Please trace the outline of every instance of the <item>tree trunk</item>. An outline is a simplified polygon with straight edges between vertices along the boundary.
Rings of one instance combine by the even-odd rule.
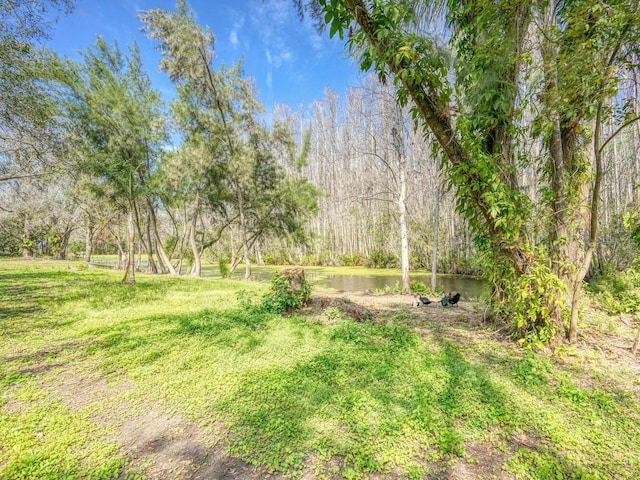
[[[143,230],[140,220],[140,217],[136,201],[133,203],[135,223],[138,232],[139,240],[139,253],[140,251],[138,266],[140,268],[142,256],[142,251],[146,252],[148,262],[147,267],[147,273],[157,273],[157,268],[154,261],[151,240],[147,241],[148,228]]]
[[[189,243],[192,251],[193,257],[193,265],[190,274],[192,276],[201,277],[201,261],[200,254],[197,243],[196,238],[196,232],[199,213],[199,193],[197,193],[194,202],[194,207],[193,211],[191,224],[189,232]]]
[[[399,157],[399,177],[400,189],[398,199],[399,216],[401,240],[401,256],[402,278],[402,289],[403,293],[410,293],[409,262],[409,249],[407,224],[406,197],[407,193],[406,170],[406,164],[403,157]]]
[[[436,293],[437,279],[437,258],[438,252],[439,230],[440,216],[441,188],[439,179],[438,179],[436,191],[433,226],[433,238],[431,262],[431,291]]]
[[[30,247],[29,249],[30,241],[30,226],[29,221],[25,216],[23,231],[22,254],[22,258],[28,258],[30,255]]]
[[[68,248],[70,238],[73,228],[68,226],[62,233],[60,241],[59,247],[55,255],[55,259],[60,260],[64,260],[67,258]]]
[[[238,192],[237,196],[238,200],[239,216],[240,220],[241,230],[243,249],[243,257],[245,265],[245,272],[244,279],[248,281],[251,277],[251,267],[249,253],[249,248],[247,232],[247,228],[244,209],[243,198],[240,188],[238,188]]]
[[[147,219],[145,232],[147,240],[148,248],[147,252],[148,258],[148,265],[147,272],[149,273],[158,274],[158,268],[154,260],[154,247],[153,249],[154,242],[151,235],[151,230],[150,219]]]
[[[128,240],[127,263],[124,276],[122,282],[127,282],[131,285],[135,285],[135,233],[136,229],[134,215],[134,209],[131,203],[128,210]]]
[[[115,236],[117,249],[118,251],[118,256],[117,263],[115,268],[118,270],[126,270],[125,266],[124,265],[124,261],[125,253],[122,244],[122,242],[119,236]]]
[[[173,265],[169,256],[165,250],[159,233],[155,211],[154,207],[149,198],[148,201],[148,205],[150,218],[150,222],[153,233],[156,241],[157,251],[160,258],[163,269],[163,274],[167,271],[172,275],[176,275],[177,272]]]
[[[88,224],[85,228],[85,243],[84,260],[87,264],[91,262],[93,243],[93,230]]]

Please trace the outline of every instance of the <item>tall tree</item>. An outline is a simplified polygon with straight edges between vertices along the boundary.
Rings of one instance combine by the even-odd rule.
[[[604,139],[600,128],[607,114],[605,106],[618,87],[618,73],[633,68],[631,54],[639,49],[640,16],[636,0],[618,0],[606,3],[596,0],[572,0],[557,2],[527,0],[415,2],[342,0],[320,3],[331,35],[347,36],[352,51],[360,56],[363,70],[375,69],[381,79],[392,78],[398,87],[398,100],[402,105],[411,100],[414,115],[437,141],[445,155],[444,169],[447,183],[456,190],[458,210],[466,217],[478,243],[492,260],[491,278],[496,312],[512,321],[518,335],[532,341],[556,341],[563,331],[571,342],[577,338],[578,295],[597,240],[598,205],[603,172],[599,156]],[[532,217],[534,201],[524,195],[518,180],[522,167],[533,164],[539,166],[542,201],[550,217],[544,238],[536,238]],[[427,18],[436,18],[448,25],[448,51],[431,35]],[[526,155],[522,138],[538,139],[544,147],[544,154],[535,159]],[[539,105],[533,122],[525,122],[523,114],[533,100]]]
[[[199,248],[196,239],[196,230],[201,213],[201,206],[206,202],[211,211],[222,212],[224,216],[214,239],[229,225],[237,223],[241,238],[246,279],[251,276],[250,251],[253,243],[268,231],[275,231],[279,221],[274,220],[274,212],[278,211],[270,204],[268,196],[278,191],[280,174],[276,164],[275,150],[281,132],[275,128],[270,132],[259,123],[258,115],[262,110],[251,83],[244,78],[241,65],[214,67],[214,37],[211,31],[198,26],[192,12],[184,0],[178,0],[175,12],[157,9],[141,12],[139,16],[149,37],[157,41],[162,57],[160,69],[167,72],[178,88],[179,97],[173,106],[176,122],[185,138],[180,155],[185,161],[181,184],[189,189],[184,191],[192,203],[189,239],[194,259],[193,275],[200,275]],[[310,190],[302,188],[303,193]]]
[[[46,12],[59,9],[69,11],[72,6],[72,0],[50,0],[46,1],[23,0],[0,2],[0,97],[0,182],[41,174],[54,158],[50,153],[56,146],[58,133],[56,126],[58,117],[54,99],[45,81],[50,79],[50,65],[53,58],[38,45],[50,34],[51,22],[46,19]]]
[[[69,88],[68,112],[75,135],[79,165],[86,171],[94,176],[96,182],[127,214],[128,235],[127,239],[128,253],[126,273],[123,281],[135,284],[135,268],[134,261],[136,230],[140,231],[139,201],[145,198],[146,175],[150,172],[154,149],[159,148],[164,133],[159,122],[161,101],[159,95],[152,88],[142,69],[138,50],[135,45],[131,48],[130,57],[125,57],[116,45],[109,46],[102,37],[98,37],[94,46],[84,53],[84,62],[80,64],[68,63],[67,84]]]

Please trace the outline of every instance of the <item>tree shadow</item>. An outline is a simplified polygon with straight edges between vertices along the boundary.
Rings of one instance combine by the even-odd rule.
[[[247,353],[257,348],[264,342],[266,325],[273,315],[256,309],[239,307],[225,310],[204,309],[198,312],[175,315],[155,315],[137,318],[90,330],[86,334],[91,340],[84,348],[85,355],[103,357],[110,365],[129,364],[133,361],[137,366],[150,365],[161,360],[166,356],[181,348],[181,342],[196,338],[205,339],[210,347],[219,346],[230,348]]]
[[[157,285],[141,283],[135,286],[124,285],[110,277],[87,277],[76,272],[38,270],[34,272],[8,272],[0,273],[0,325],[5,336],[13,337],[27,333],[36,329],[54,328],[74,323],[78,319],[70,318],[61,319],[57,312],[68,304],[79,302],[87,302],[94,308],[109,306],[150,303],[161,298],[163,291],[158,290]]]
[[[483,367],[470,364],[448,343],[440,350],[426,348],[409,329],[395,326],[363,326],[346,322],[333,331],[331,346],[291,366],[253,370],[243,375],[235,392],[217,404],[216,408],[234,417],[230,446],[234,453],[256,459],[261,463],[285,471],[298,465],[314,451],[322,451],[323,456],[340,456],[343,460],[343,469],[360,473],[383,472],[394,466],[393,462],[383,459],[408,448],[416,457],[428,450],[438,458],[463,455],[464,430],[470,421],[479,428],[490,422],[496,422],[510,413],[504,394],[485,374]],[[418,465],[421,459],[406,461],[403,466]],[[416,448],[415,439],[425,442]],[[482,416],[478,411],[488,412]]]

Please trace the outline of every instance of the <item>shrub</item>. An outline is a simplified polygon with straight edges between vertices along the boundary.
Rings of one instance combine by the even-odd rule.
[[[218,262],[219,270],[222,277],[223,278],[230,278],[232,273],[229,265],[227,262],[226,258],[220,258]]]
[[[394,268],[398,266],[398,260],[393,254],[385,252],[380,250],[375,250],[377,251],[372,252],[367,262],[367,266],[371,268]]]
[[[272,280],[270,291],[264,295],[262,303],[263,307],[268,311],[274,313],[279,313],[290,312],[298,310],[306,304],[309,299],[311,292],[311,287],[304,277],[304,273],[302,273],[302,281],[298,283],[291,281],[291,277],[284,276],[280,273],[275,273]]]
[[[590,289],[595,295],[602,308],[611,314],[626,313],[631,313],[640,311],[640,270],[637,260],[633,266],[623,271],[610,271],[605,274],[598,277],[590,282]]]
[[[363,258],[358,254],[346,254],[344,255],[343,255],[341,260],[341,264],[345,266],[362,266],[363,262]]]
[[[425,283],[419,280],[414,280],[410,281],[410,290],[412,293],[426,295],[429,290]]]

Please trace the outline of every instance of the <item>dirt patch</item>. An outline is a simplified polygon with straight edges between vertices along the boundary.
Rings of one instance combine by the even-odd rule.
[[[443,307],[437,299],[432,299],[432,304],[415,306],[415,297],[411,295],[376,295],[366,292],[337,292],[335,293],[325,293],[321,296],[311,298],[306,308],[307,313],[326,317],[327,309],[336,308],[345,316],[359,322],[366,321],[373,323],[385,323],[391,315],[399,314],[410,321],[416,328],[425,323],[437,323],[449,325],[455,324],[468,326],[474,329],[484,326],[485,322],[484,312],[477,303],[460,301],[456,306]]]
[[[208,434],[179,415],[161,410],[157,405],[133,404],[126,400],[127,395],[134,387],[129,382],[122,380],[110,381],[102,376],[86,376],[81,372],[68,370],[59,373],[57,391],[62,401],[72,410],[87,409],[93,412],[95,421],[110,428],[112,434],[111,439],[122,445],[122,453],[130,460],[126,469],[119,478],[124,479],[133,472],[142,472],[146,478],[155,479],[207,480],[254,479],[280,479],[284,477],[262,471],[239,459],[228,455],[221,440],[224,435],[223,429]]]
[[[512,477],[507,474],[502,468],[504,461],[513,453],[503,452],[499,452],[490,446],[484,443],[480,443],[470,442],[465,445],[465,457],[455,462],[448,473],[448,478],[454,480],[484,479],[507,480]]]
[[[364,306],[358,303],[353,302],[345,297],[328,297],[317,297],[311,298],[305,307],[307,311],[311,311],[324,312],[329,320],[333,316],[326,310],[331,309],[336,309],[341,315],[358,322],[365,322],[374,323],[377,311]]]

